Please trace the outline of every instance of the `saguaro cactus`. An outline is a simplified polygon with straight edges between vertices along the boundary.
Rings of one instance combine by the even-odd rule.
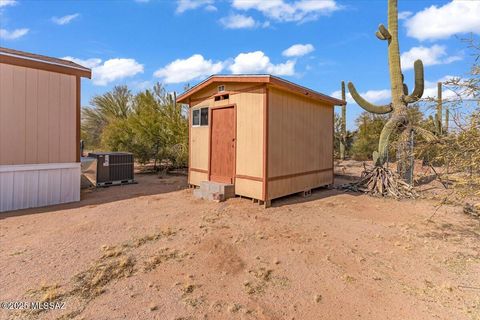
[[[443,113],[442,88],[442,83],[438,81],[437,86],[437,107],[435,119],[435,128],[439,136],[443,134],[443,128],[442,124],[443,118]]]
[[[343,161],[345,159],[346,145],[347,136],[346,129],[346,102],[345,103],[345,104],[341,106],[341,126],[340,147],[340,157]],[[342,101],[346,101],[345,86],[345,82],[343,80],[341,83],[341,87]]]
[[[387,41],[388,45],[388,55],[392,100],[390,104],[378,106],[368,102],[359,95],[353,83],[349,82],[348,87],[351,94],[355,101],[364,109],[369,112],[377,114],[384,114],[391,113],[391,116],[383,128],[379,139],[378,150],[374,152],[373,159],[376,166],[383,166],[387,159],[388,145],[389,139],[392,133],[396,132],[400,133],[406,130],[410,131],[414,129],[410,125],[407,110],[408,104],[416,102],[422,97],[424,89],[424,75],[423,64],[421,60],[416,60],[414,64],[415,82],[415,88],[411,94],[408,93],[408,88],[403,82],[403,75],[401,69],[400,52],[398,38],[398,0],[388,0],[388,29],[381,23],[376,33],[377,39]],[[407,162],[407,158],[408,152],[401,152],[405,155],[403,160]]]

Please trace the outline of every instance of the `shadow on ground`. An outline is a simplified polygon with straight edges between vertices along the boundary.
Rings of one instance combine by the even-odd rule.
[[[141,173],[135,175],[135,180],[139,183],[125,185],[113,186],[105,188],[97,188],[83,189],[81,193],[81,200],[77,202],[56,205],[38,208],[25,209],[0,213],[0,220],[20,216],[78,208],[88,206],[104,204],[138,197],[145,196],[162,194],[177,191],[188,187],[186,175],[169,175],[162,178],[152,179],[153,173]]]

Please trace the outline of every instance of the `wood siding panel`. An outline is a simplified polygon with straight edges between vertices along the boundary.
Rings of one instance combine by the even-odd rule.
[[[49,104],[48,134],[49,136],[49,163],[53,163],[60,162],[60,113],[61,109],[60,100],[60,74],[50,73],[49,76],[48,98]]]
[[[26,69],[26,92],[30,93],[26,95],[26,117],[25,121],[26,125],[26,136],[25,151],[26,155],[25,164],[32,164],[37,163],[38,159],[38,89],[38,71],[31,69]]]
[[[48,163],[49,159],[49,130],[48,132],[49,124],[49,101],[48,97],[49,93],[48,89],[49,87],[49,73],[45,71],[39,71],[38,74],[38,141],[38,151],[37,163]]]
[[[189,183],[193,185],[200,186],[200,183],[203,181],[207,181],[208,179],[208,174],[194,171],[190,171]]]
[[[14,142],[9,133],[12,123],[11,119],[15,117],[13,114],[13,85],[13,79],[14,67],[10,66],[11,65],[0,64],[0,164],[9,164],[13,163],[13,154],[7,151],[13,149],[14,145]]]
[[[333,152],[333,106],[326,106],[311,100],[276,89],[272,88],[269,91],[269,116],[268,173],[269,179],[282,176],[293,175],[291,177],[268,182],[268,200],[297,192],[333,183],[333,171],[317,173],[307,175],[295,176],[302,173],[331,168]]]
[[[263,175],[263,112],[264,90],[262,87],[252,91],[235,94],[230,96],[229,103],[236,103],[237,109],[237,153],[236,174],[261,178]],[[227,90],[243,90],[253,85],[251,84],[225,84]],[[256,199],[261,199],[261,192],[258,198]]]
[[[191,160],[190,164],[192,168],[200,169],[204,170],[208,170],[209,134],[209,127],[193,127],[191,130],[192,137],[191,138]]]
[[[315,173],[306,175],[291,177],[287,179],[277,180],[273,181],[269,181],[269,185],[268,190],[270,199],[273,199],[284,196],[294,193],[318,187],[327,185],[333,183],[333,176],[331,171],[327,171],[325,172]]]
[[[60,135],[59,140],[59,155],[58,162],[67,162],[71,159],[72,143],[70,135],[71,128],[77,127],[70,124],[71,117],[70,115],[76,111],[72,108],[64,107],[69,105],[71,97],[75,95],[75,93],[70,92],[71,86],[71,77],[64,75],[59,75],[60,93],[60,108],[58,116],[59,122],[59,129],[62,134]]]
[[[262,198],[262,194],[263,182],[250,180],[248,179],[236,178],[235,181],[235,193],[239,195],[255,199],[260,199]]]
[[[10,121],[10,138],[14,144],[11,150],[14,161],[18,160],[25,164],[26,158],[25,146],[26,144],[26,94],[25,96],[26,88],[26,68],[20,67],[14,68],[13,79],[13,108]]]
[[[68,163],[76,161],[76,113],[76,84],[74,76],[58,74],[46,71],[5,64],[0,64],[0,165],[51,163]]]

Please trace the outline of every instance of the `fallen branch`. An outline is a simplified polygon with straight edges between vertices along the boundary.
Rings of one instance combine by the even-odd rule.
[[[441,182],[445,189],[448,189],[448,184],[443,181],[440,176],[432,165],[431,164],[429,165],[430,167],[433,171],[440,182]]]
[[[410,198],[416,198],[417,194],[413,188],[413,187],[408,184],[397,174],[391,170],[380,166],[376,166],[372,169],[365,168],[364,172],[362,172],[360,180],[356,182],[340,186],[339,188],[349,191],[358,192],[362,192],[373,196],[384,197],[388,197],[397,199]]]

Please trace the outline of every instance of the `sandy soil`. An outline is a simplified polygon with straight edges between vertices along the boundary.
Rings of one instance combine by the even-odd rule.
[[[223,204],[194,199],[183,176],[171,176],[161,180],[152,175],[137,175],[139,184],[83,192],[79,203],[0,214],[0,301],[65,301],[65,309],[39,312],[0,310],[0,319],[311,319],[480,319],[480,225],[478,221],[461,213],[461,208],[442,206],[434,215],[436,202],[425,200],[399,202],[323,189],[316,190],[309,199],[296,195],[273,202],[273,207],[266,210],[246,199],[231,199]]]

